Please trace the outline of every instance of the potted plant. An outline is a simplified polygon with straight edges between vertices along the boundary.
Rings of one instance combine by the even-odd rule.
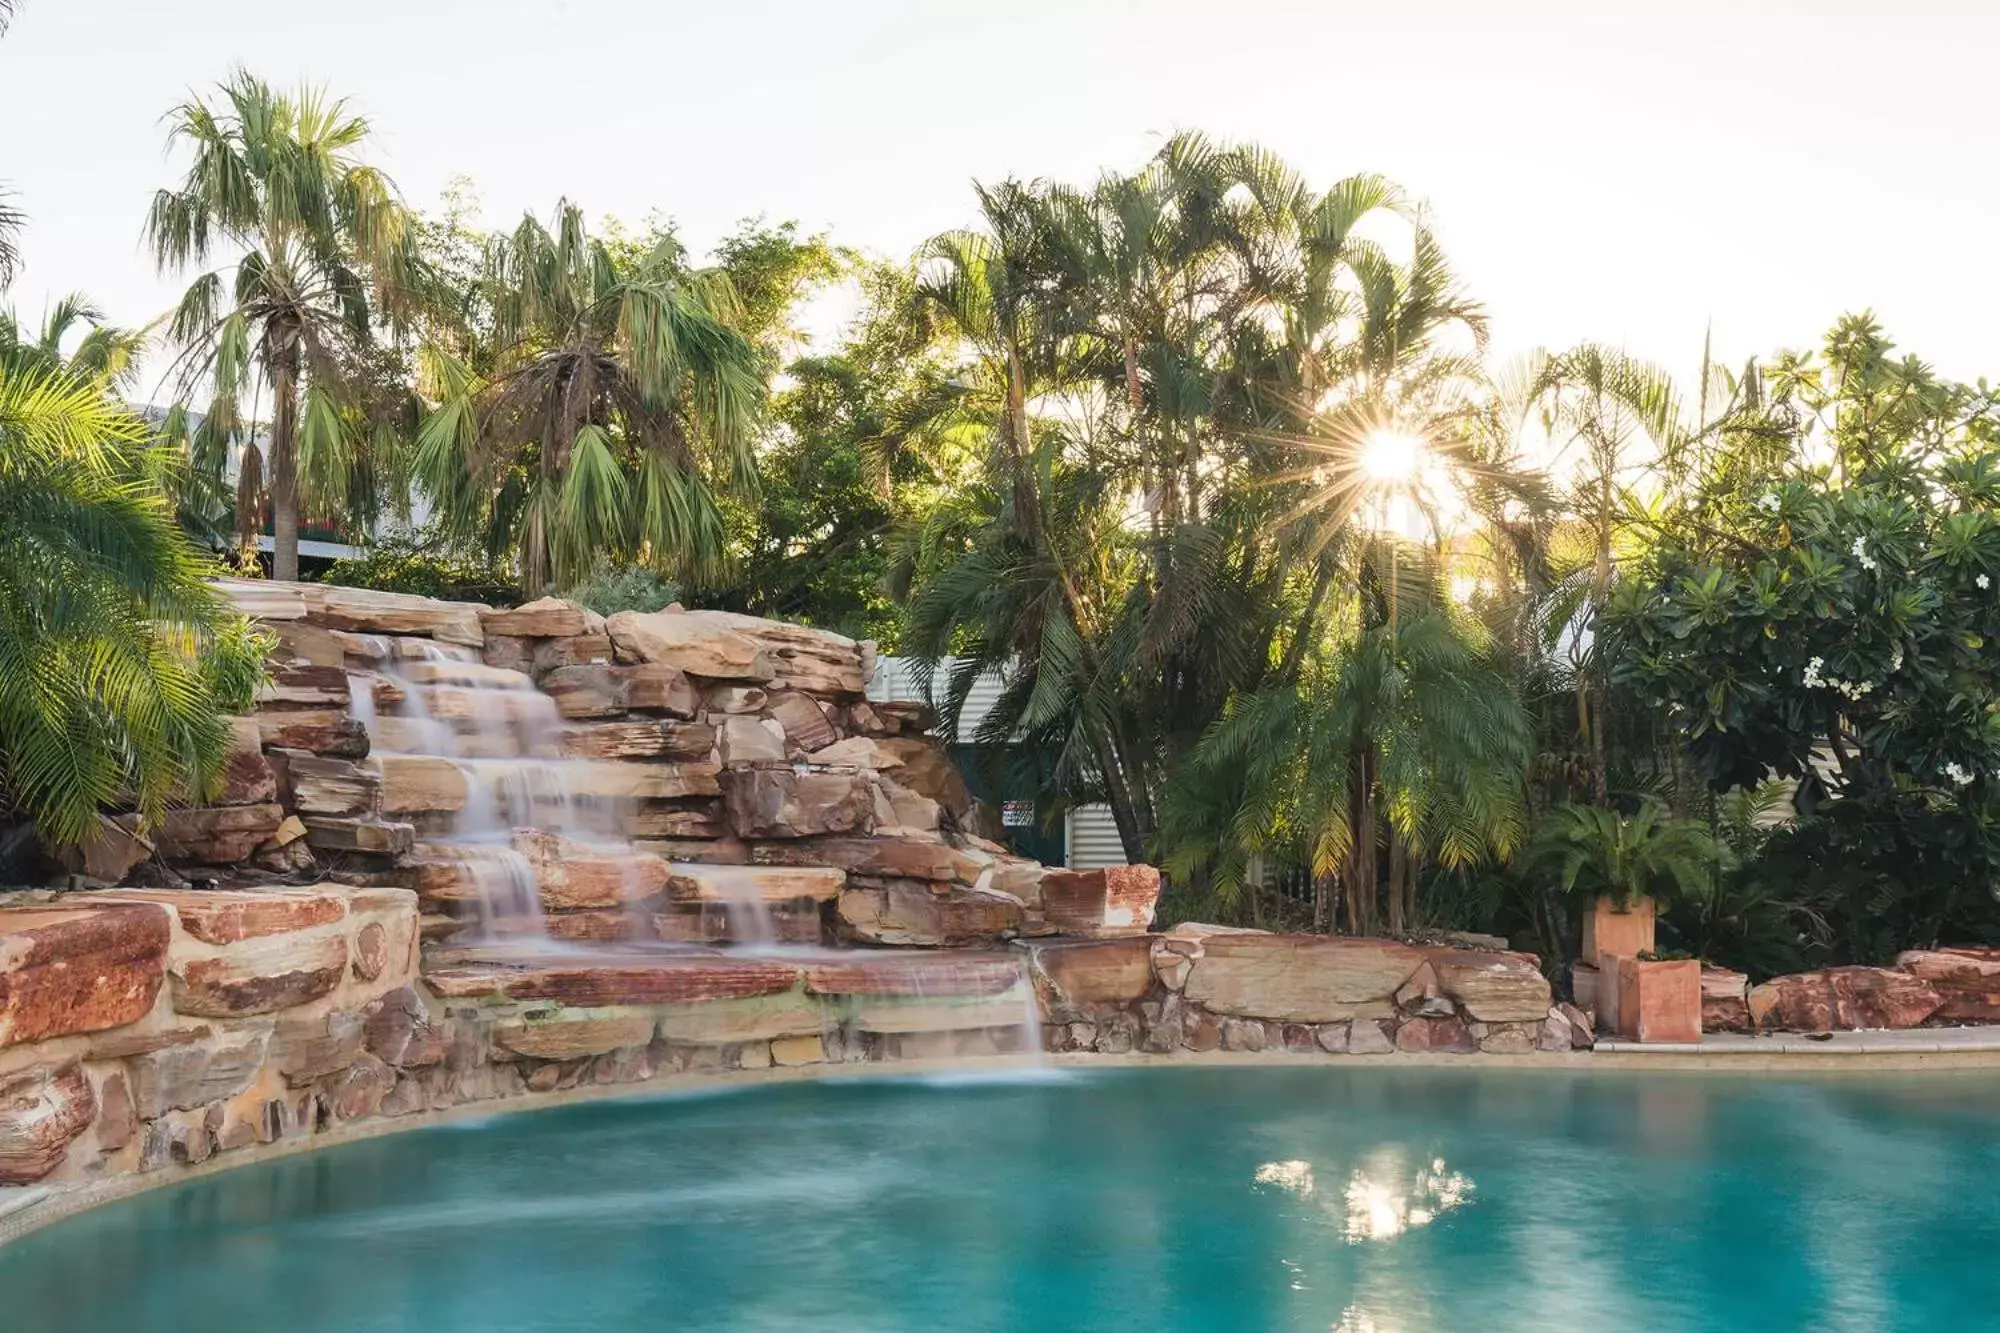
[[[1582,914],[1582,943],[1575,984],[1579,1003],[1597,1011],[1601,1027],[1619,1033],[1628,1029],[1622,973],[1614,959],[1654,960],[1656,914],[1661,901],[1698,893],[1710,881],[1720,858],[1720,847],[1699,824],[1674,818],[1659,804],[1648,799],[1629,815],[1599,805],[1567,804],[1548,813],[1535,834],[1535,859],[1558,875],[1563,895],[1579,902]],[[1699,1035],[1699,965],[1695,962],[1694,1033]]]

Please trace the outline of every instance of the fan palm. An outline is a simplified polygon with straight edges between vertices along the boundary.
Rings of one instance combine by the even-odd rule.
[[[479,366],[434,347],[428,354],[436,406],[419,430],[418,467],[455,538],[483,543],[493,556],[515,555],[529,590],[584,578],[607,553],[695,582],[717,577],[726,558],[718,494],[755,492],[754,440],[766,393],[758,348],[737,330],[737,300],[726,273],[688,268],[671,238],[632,262],[586,232],[580,209],[565,202],[557,210],[553,232],[529,216],[512,233],[492,239],[485,260],[493,339]]]
[[[180,270],[227,250],[233,261],[196,276],[170,317],[168,335],[182,350],[175,366],[183,405],[204,389],[210,395],[191,442],[197,466],[219,472],[231,447],[242,449],[236,506],[239,533],[246,546],[254,539],[267,489],[273,521],[273,572],[280,580],[297,578],[300,503],[331,510],[346,506],[356,465],[370,441],[359,420],[376,320],[400,315],[413,288],[412,228],[388,178],[359,158],[369,122],[316,88],[283,94],[241,70],[221,85],[220,107],[192,100],[169,113],[170,141],[187,140],[194,158],[178,188],[158,191],[147,218],[147,239],[162,270]],[[271,405],[268,443],[260,443],[243,409],[243,397],[267,392]]]
[[[171,800],[200,792],[217,772],[228,737],[217,708],[246,706],[257,681],[261,647],[204,581],[211,569],[177,529],[160,480],[175,462],[138,418],[109,400],[99,384],[0,363],[0,806],[32,819],[48,844],[81,840],[102,806],[134,806],[151,819]]]
[[[1382,843],[1390,849],[1386,925],[1394,932],[1414,926],[1417,871],[1425,863],[1453,869],[1512,854],[1524,834],[1523,774],[1529,751],[1529,724],[1502,675],[1448,615],[1432,612],[1366,630],[1294,680],[1280,681],[1241,698],[1209,732],[1170,784],[1163,834],[1171,872],[1207,880],[1227,907],[1241,888],[1252,857],[1274,850],[1304,854],[1316,881],[1315,928],[1331,925],[1330,887],[1343,887],[1347,928],[1366,934],[1383,919]]]

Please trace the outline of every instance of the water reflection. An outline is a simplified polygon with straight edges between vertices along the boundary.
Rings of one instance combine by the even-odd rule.
[[[1329,1201],[1321,1206],[1338,1222],[1345,1240],[1351,1244],[1392,1239],[1405,1231],[1426,1226],[1443,1214],[1462,1206],[1474,1192],[1474,1183],[1466,1174],[1450,1169],[1442,1156],[1413,1172],[1407,1169],[1399,1152],[1387,1149],[1351,1173],[1342,1195],[1341,1212]],[[1311,1164],[1295,1159],[1263,1163],[1254,1172],[1253,1183],[1276,1187],[1303,1199],[1315,1195],[1316,1182]]]

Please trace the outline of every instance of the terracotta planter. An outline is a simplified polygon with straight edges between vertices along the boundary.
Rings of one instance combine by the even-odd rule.
[[[1598,898],[1583,917],[1580,959],[1608,972],[1600,957],[1607,954],[1633,958],[1655,949],[1655,904],[1651,898],[1636,898],[1623,908],[1618,907],[1612,898],[1606,896]]]
[[[1607,965],[1600,992],[1617,991],[1616,1012],[1612,1027],[1624,1039],[1645,1043],[1699,1043],[1702,1032],[1702,978],[1699,960],[1651,961],[1606,954],[1607,961],[1615,959],[1617,982],[1615,988],[1610,985],[1611,968]]]

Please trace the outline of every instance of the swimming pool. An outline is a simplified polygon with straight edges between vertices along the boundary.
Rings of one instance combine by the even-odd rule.
[[[2000,1079],[1985,1075],[1899,1076],[1877,1080],[1317,1066],[1094,1071],[938,1080],[836,1080],[574,1106],[372,1140],[219,1174],[102,1208],[0,1247],[0,1321],[11,1333],[194,1330],[476,1333],[561,1329],[1339,1329],[1867,1329],[1978,1326],[2000,1308]]]

